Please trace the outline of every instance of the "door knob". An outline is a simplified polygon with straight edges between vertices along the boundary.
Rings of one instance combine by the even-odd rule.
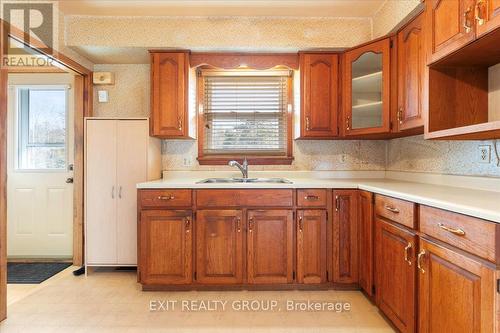
[[[74,181],[73,177],[68,177],[70,178],[67,178],[65,182],[69,184],[74,182]]]

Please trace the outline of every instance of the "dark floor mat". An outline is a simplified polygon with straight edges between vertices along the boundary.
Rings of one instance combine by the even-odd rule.
[[[50,263],[38,262],[36,263],[8,263],[7,268],[7,283],[12,284],[38,284],[60,272],[70,266],[71,266],[71,263]]]

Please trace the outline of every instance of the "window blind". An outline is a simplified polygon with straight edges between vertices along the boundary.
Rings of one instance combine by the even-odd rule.
[[[284,71],[256,75],[232,73],[228,74],[203,73],[203,112],[205,124],[203,149],[205,155],[236,154],[245,154],[283,156],[287,154],[287,133],[288,85],[289,73]]]

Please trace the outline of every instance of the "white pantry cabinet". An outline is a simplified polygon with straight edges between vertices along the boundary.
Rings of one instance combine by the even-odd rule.
[[[135,266],[137,262],[137,196],[136,183],[161,178],[161,140],[149,137],[149,122],[147,118],[129,119],[86,118],[85,123],[85,259],[86,266]]]

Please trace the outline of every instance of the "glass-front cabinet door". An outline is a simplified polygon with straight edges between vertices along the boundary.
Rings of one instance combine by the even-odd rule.
[[[346,52],[344,64],[344,92],[343,101],[344,129],[346,135],[359,135],[385,133],[390,132],[390,40],[387,38]]]

